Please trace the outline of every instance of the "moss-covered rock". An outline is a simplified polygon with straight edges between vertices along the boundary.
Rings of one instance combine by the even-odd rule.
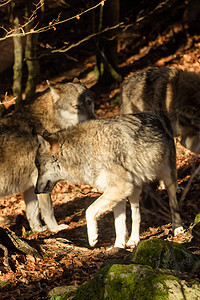
[[[179,300],[184,299],[198,299],[200,296],[200,284],[196,282],[188,284],[185,280],[180,280],[175,276],[170,274],[169,271],[164,270],[152,269],[151,267],[132,264],[130,265],[117,265],[107,266],[101,269],[91,281],[79,287],[73,299],[76,300],[113,300],[117,299],[119,300],[140,299],[145,300],[149,299],[154,300],[175,299]]]
[[[197,260],[195,256],[191,253],[182,245],[177,243],[165,241],[158,239],[151,239],[140,243],[136,249],[134,249],[132,259],[134,263],[128,262],[125,264],[117,260],[108,260],[91,281],[82,285],[76,290],[71,291],[70,289],[62,291],[56,291],[51,299],[58,300],[70,299],[79,300],[122,300],[136,299],[147,300],[162,300],[167,299],[171,300],[194,299],[200,299],[200,283],[191,280],[191,278],[184,275],[182,271],[191,271],[194,265]]]
[[[133,251],[133,262],[139,264],[151,266],[153,268],[160,268],[176,270],[190,272],[194,266],[194,265],[197,260],[195,256],[190,252],[181,244],[173,242],[166,241],[159,239],[152,239],[140,242],[138,246]]]
[[[48,298],[51,300],[59,300],[72,299],[75,294],[77,287],[75,286],[60,286],[53,288],[48,294]]]

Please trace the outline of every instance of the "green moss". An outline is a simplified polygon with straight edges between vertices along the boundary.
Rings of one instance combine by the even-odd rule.
[[[168,288],[164,281],[169,280],[177,280],[177,278],[171,275],[163,273],[161,271],[152,269],[151,267],[146,267],[132,264],[130,265],[114,265],[105,267],[100,270],[93,280],[79,287],[74,298],[72,299],[81,300],[89,299],[94,300],[104,300],[102,299],[110,300],[121,299],[125,300],[134,299],[140,299],[145,300],[149,299],[156,300],[163,300],[168,298]]]
[[[111,105],[115,106],[120,104],[121,102],[121,97],[118,96],[116,97],[113,99],[112,98]]]
[[[105,299],[121,299],[128,300],[133,298],[137,296],[137,299],[166,299],[168,294],[163,288],[155,288],[155,283],[160,282],[160,278],[157,278],[157,274],[153,273],[151,268],[146,268],[145,270],[139,266],[131,265],[127,266],[121,265],[113,265],[110,269],[106,279],[106,284]]]
[[[111,260],[104,264],[104,266],[90,282],[86,283],[78,288],[73,298],[69,297],[65,299],[84,300],[127,300],[131,299],[152,300],[177,299],[182,300],[183,290],[185,295],[192,299],[200,299],[200,284],[197,282],[192,282],[189,277],[189,284],[183,276],[182,273],[177,271],[190,270],[196,261],[196,257],[191,253],[182,245],[177,243],[165,241],[158,239],[153,239],[141,242],[133,252],[133,258],[134,264],[125,265],[119,261]]]
[[[104,283],[104,279],[110,268],[110,266],[107,266],[103,268],[96,274],[94,279],[93,279],[88,283],[86,283],[79,287],[74,298],[72,299],[81,300],[85,300],[83,299],[91,300],[104,299],[104,287],[105,289]]]
[[[152,267],[153,268],[159,268],[162,263],[163,265],[163,261],[169,257],[167,257],[168,251],[167,253],[168,248],[167,246],[162,240],[158,239],[151,239],[146,241],[142,241],[138,246],[138,247],[133,250],[133,262],[138,263],[144,265],[148,265]]]
[[[75,286],[58,286],[51,290],[48,294],[48,298],[50,298],[50,300],[59,300],[72,299],[77,289],[77,287]]]
[[[9,281],[0,281],[0,287],[6,287],[4,286],[8,285],[12,283]]]
[[[196,224],[200,222],[200,213],[199,213],[195,216],[194,223],[195,224]]]
[[[151,266],[153,268],[160,268],[177,270],[184,271],[191,271],[196,261],[196,257],[191,253],[181,244],[173,242],[166,241],[159,239],[149,239],[151,240],[142,241],[138,246],[138,247],[133,250],[133,262],[139,264]]]
[[[23,233],[23,237],[27,237],[31,235],[33,232],[32,230],[28,230],[30,231],[26,231]]]

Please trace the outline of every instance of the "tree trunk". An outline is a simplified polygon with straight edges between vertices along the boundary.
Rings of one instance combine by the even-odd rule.
[[[26,96],[25,100],[27,103],[31,101],[35,96],[35,90],[39,73],[39,65],[37,57],[37,50],[38,34],[28,34],[26,39],[25,58],[27,66],[28,71],[28,75],[25,92]],[[32,0],[27,0],[26,3],[26,17],[29,18],[31,14],[33,9],[34,9]],[[32,30],[34,26],[34,22],[30,22],[26,27],[26,32],[30,32]]]
[[[22,76],[23,58],[23,54],[22,41],[21,37],[16,35],[16,36],[13,37],[14,49],[14,56],[13,75],[13,93],[14,97],[17,97],[15,106],[15,110],[16,110],[21,106],[22,96]],[[11,18],[12,22],[17,30],[16,29],[16,34],[20,33],[19,26],[20,22],[18,16],[14,17],[13,8],[14,10],[14,3],[13,6],[11,8]]]
[[[118,65],[117,40],[117,29],[111,30],[103,34],[99,39],[97,47],[98,48],[97,53],[97,65],[99,73],[99,82],[103,84],[109,84],[115,81],[121,82],[121,76],[117,73]],[[99,24],[99,31],[105,28],[114,26],[119,23],[119,0],[110,0],[105,2],[105,6],[101,7]]]

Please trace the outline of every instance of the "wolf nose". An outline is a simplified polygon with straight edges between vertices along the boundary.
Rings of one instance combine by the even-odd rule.
[[[39,194],[37,185],[34,190],[35,195],[36,194]]]

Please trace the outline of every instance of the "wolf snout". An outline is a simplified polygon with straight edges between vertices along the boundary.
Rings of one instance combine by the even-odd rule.
[[[47,185],[41,185],[37,184],[35,188],[35,194],[48,193],[50,193],[52,190],[54,186],[52,182],[49,180],[48,180],[46,184]]]
[[[42,193],[36,185],[34,192],[35,194],[39,194]]]

